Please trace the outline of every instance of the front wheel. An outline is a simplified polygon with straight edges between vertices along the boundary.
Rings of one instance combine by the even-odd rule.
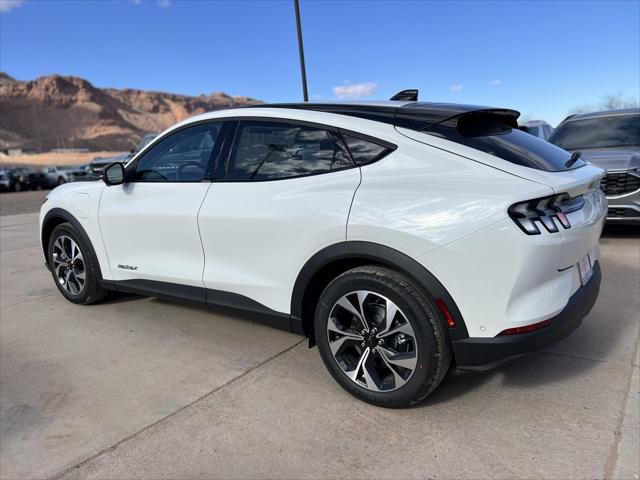
[[[49,240],[48,251],[48,264],[55,283],[60,292],[71,302],[79,304],[92,304],[105,297],[107,291],[100,286],[99,269],[97,260],[86,239],[80,233],[71,223],[63,223],[54,229]]]
[[[429,298],[406,277],[395,271],[379,266],[363,266],[347,271],[336,278],[326,287],[317,305],[314,324],[317,343],[322,359],[334,379],[347,391],[361,400],[383,407],[405,407],[420,402],[437,387],[448,371],[451,359],[450,346],[442,323]]]

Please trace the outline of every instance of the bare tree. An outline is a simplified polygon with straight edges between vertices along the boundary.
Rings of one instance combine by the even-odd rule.
[[[640,106],[638,100],[631,97],[626,97],[620,92],[617,93],[604,95],[597,104],[585,105],[574,107],[569,112],[570,114],[585,113],[602,110],[612,110],[624,108],[632,108]]]

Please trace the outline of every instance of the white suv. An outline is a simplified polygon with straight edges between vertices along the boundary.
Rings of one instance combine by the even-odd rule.
[[[376,405],[395,407],[415,404],[435,389],[453,364],[460,369],[485,369],[564,337],[579,325],[596,300],[600,285],[599,242],[607,203],[599,186],[603,171],[550,144],[517,129],[518,111],[482,107],[397,101],[376,103],[283,104],[218,111],[193,117],[165,131],[126,164],[114,163],[105,169],[104,182],[68,184],[53,190],[41,210],[41,239],[46,262],[61,293],[75,304],[97,303],[110,290],[186,299],[213,306],[243,309],[262,322],[310,337],[334,379],[351,394]]]

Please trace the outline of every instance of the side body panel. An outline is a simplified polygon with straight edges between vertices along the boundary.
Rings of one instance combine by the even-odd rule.
[[[99,215],[100,226],[110,265],[113,280],[143,279],[202,287],[202,271],[204,264],[204,256],[197,223],[197,214],[211,182],[179,183],[131,183],[105,188],[101,199]]]
[[[55,208],[64,210],[74,217],[80,224],[87,234],[96,254],[103,278],[112,279],[107,255],[103,244],[98,221],[98,213],[101,196],[103,191],[106,187],[103,182],[80,182],[73,184],[69,183],[59,186],[48,193],[47,200],[41,207],[39,220],[41,233],[44,220],[48,212]],[[48,245],[42,245],[44,252]]]
[[[206,257],[203,279],[206,288],[231,292],[246,296],[277,312],[290,313],[291,295],[296,278],[306,261],[315,253],[325,247],[345,240],[348,214],[354,193],[360,182],[360,169],[352,168],[332,173],[275,181],[214,183],[207,195],[199,214],[199,225]]]
[[[349,219],[347,240],[378,242],[414,257],[418,257],[506,218],[508,206],[520,200],[554,194],[550,187],[522,179],[479,163],[471,161],[460,156],[405,139],[394,153],[376,163],[362,167],[362,183],[355,196]]]

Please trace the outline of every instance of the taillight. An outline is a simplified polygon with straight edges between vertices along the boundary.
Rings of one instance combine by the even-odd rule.
[[[551,324],[551,320],[547,320],[533,324],[524,326],[511,328],[504,330],[497,335],[498,336],[516,335],[517,334],[529,333],[546,327]]]
[[[559,230],[559,225],[566,229],[572,228],[570,222],[566,214],[581,209],[584,205],[584,200],[582,196],[572,197],[565,193],[560,194],[517,203],[508,208],[508,212],[510,216],[519,227],[528,235],[539,235],[541,231],[538,224],[541,224],[550,233],[557,233]]]

